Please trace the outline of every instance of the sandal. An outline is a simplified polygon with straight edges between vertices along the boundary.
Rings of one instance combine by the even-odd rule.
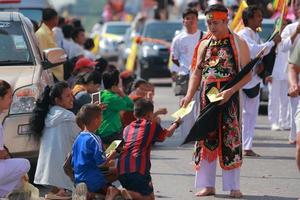
[[[256,153],[252,150],[244,150],[244,156],[255,157],[260,157],[260,155]]]

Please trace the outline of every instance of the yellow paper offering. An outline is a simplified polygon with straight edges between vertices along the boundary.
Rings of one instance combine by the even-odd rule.
[[[106,154],[109,154],[113,151],[118,148],[122,141],[123,140],[114,140],[105,151]]]
[[[195,101],[191,101],[187,106],[186,108],[181,107],[183,108],[181,108],[177,111],[171,115],[172,117],[177,118],[182,118],[191,112],[194,105]]]
[[[217,97],[217,96],[219,93],[218,89],[216,87],[212,87],[208,93],[207,92],[207,96],[210,101],[211,102],[215,102],[219,101],[223,99],[223,97]]]

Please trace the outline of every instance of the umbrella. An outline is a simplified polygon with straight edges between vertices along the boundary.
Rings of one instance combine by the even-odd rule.
[[[217,104],[219,104],[219,102],[210,102],[203,110],[202,109],[200,114],[197,118],[195,123],[188,134],[183,143],[184,144],[194,141],[197,141],[204,140],[209,132],[215,129],[215,123],[210,123],[216,120],[217,120],[218,114],[222,108],[222,106]],[[242,69],[235,77],[221,88],[220,91],[221,92],[232,87],[246,76],[262,58],[265,48],[263,48],[258,55],[245,66]]]

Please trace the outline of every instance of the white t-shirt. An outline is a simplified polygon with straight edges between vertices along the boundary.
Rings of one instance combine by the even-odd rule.
[[[176,72],[181,75],[185,75],[190,73],[190,68],[195,47],[200,39],[201,30],[196,30],[198,31],[193,34],[189,34],[185,31],[180,32],[179,34],[175,36],[172,42],[171,49],[171,54],[172,58],[178,60],[180,65],[180,67],[174,64],[171,70],[171,71]]]
[[[265,55],[269,53],[271,49],[275,44],[273,41],[262,43],[260,37],[257,32],[255,32],[250,28],[249,27],[245,27],[245,28],[238,32],[238,35],[245,40],[248,46],[250,51],[250,55],[251,59],[255,58],[258,53],[265,47],[267,47],[267,51],[265,51]],[[252,69],[252,79],[242,88],[246,89],[250,89],[254,87],[263,80],[255,73],[255,67],[253,71]]]

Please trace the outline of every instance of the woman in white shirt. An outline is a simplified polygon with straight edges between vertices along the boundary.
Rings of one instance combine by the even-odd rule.
[[[73,190],[73,184],[68,176],[64,173],[63,166],[64,161],[68,153],[71,151],[73,143],[80,130],[75,122],[75,116],[70,110],[73,106],[73,96],[71,90],[66,82],[59,82],[51,87],[47,86],[44,91],[41,98],[37,102],[31,120],[31,136],[38,142],[40,142],[40,149],[35,176],[34,183],[42,185],[53,186],[52,192],[46,195],[46,199],[71,199],[70,193],[65,190]]]
[[[9,193],[16,189],[20,189],[23,185],[22,178],[30,169],[30,164],[28,160],[20,158],[10,158],[7,151],[4,147],[3,134],[3,130],[2,123],[0,123],[0,198],[4,197]],[[10,85],[5,80],[0,80],[0,114],[9,108],[12,102],[12,89]]]

